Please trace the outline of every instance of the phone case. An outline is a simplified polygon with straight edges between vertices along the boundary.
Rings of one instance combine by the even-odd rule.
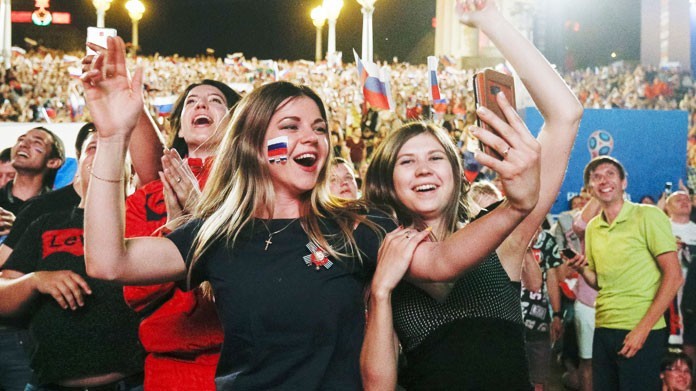
[[[482,106],[487,108],[497,115],[498,117],[507,122],[506,118],[497,103],[496,96],[501,90],[514,109],[516,108],[515,99],[514,80],[512,76],[501,73],[491,69],[487,69],[474,75],[474,91],[476,106],[478,107]],[[491,149],[480,143],[481,149],[485,152],[503,161],[503,157],[496,151]],[[477,118],[477,125],[482,128],[495,132],[495,130],[484,122]]]

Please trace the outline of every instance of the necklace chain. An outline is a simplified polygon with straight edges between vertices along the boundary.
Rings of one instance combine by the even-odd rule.
[[[295,218],[282,228],[273,232],[271,232],[268,226],[264,220],[260,220],[264,227],[267,231],[269,234],[268,238],[265,241],[265,246],[264,251],[267,251],[269,246],[273,243],[271,240],[273,236],[285,230],[286,229],[296,221],[300,218]]]

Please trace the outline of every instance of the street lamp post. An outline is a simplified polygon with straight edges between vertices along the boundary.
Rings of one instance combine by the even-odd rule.
[[[97,27],[101,28],[105,27],[104,17],[106,12],[110,7],[112,0],[91,0],[96,9],[97,15]]]
[[[327,56],[336,53],[336,33],[335,29],[336,25],[336,21],[340,13],[341,9],[343,5],[343,0],[324,0],[322,6],[326,14],[328,21],[329,27]]]
[[[368,61],[373,63],[373,40],[372,17],[374,10],[374,5],[377,0],[356,0],[362,7],[363,21],[362,44],[362,57]]]
[[[11,0],[0,0],[0,54],[3,59],[3,65],[5,69],[9,69],[11,65],[11,38],[12,34],[11,17]]]
[[[322,29],[325,23],[326,19],[326,14],[322,6],[318,6],[312,10],[310,15],[314,25],[316,28],[316,41],[315,58],[315,62],[320,62],[322,58]]]
[[[132,53],[134,57],[137,52],[139,47],[138,30],[138,22],[141,20],[145,10],[143,3],[139,0],[129,0],[125,5],[126,8],[132,21]]]

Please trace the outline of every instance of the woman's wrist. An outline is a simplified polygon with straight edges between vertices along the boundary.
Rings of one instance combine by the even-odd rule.
[[[98,143],[103,144],[123,144],[128,145],[130,138],[130,132],[126,133],[121,131],[117,131],[117,132],[111,135],[107,136],[99,135],[98,139]]]
[[[370,293],[371,299],[380,302],[390,302],[393,289],[389,288],[372,285]]]
[[[502,204],[500,205],[509,211],[517,221],[521,221],[529,215],[536,205],[536,203],[532,204],[524,205],[517,205],[513,204],[510,200],[506,198]]]

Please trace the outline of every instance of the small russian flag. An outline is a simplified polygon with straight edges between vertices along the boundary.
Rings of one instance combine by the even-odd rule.
[[[394,107],[389,81],[390,72],[388,67],[378,68],[376,64],[369,62],[362,62],[354,49],[354,54],[358,71],[359,78],[362,85],[363,94],[365,101],[373,107],[388,110],[392,110]]]
[[[78,117],[82,116],[85,103],[84,97],[83,97],[75,91],[71,91],[69,95],[69,103],[70,113],[71,119],[75,120]]]
[[[287,157],[288,149],[288,136],[281,136],[268,140],[267,144],[268,150],[268,157],[270,163],[283,163],[287,162],[288,156]]]
[[[428,70],[429,93],[431,101],[437,103],[441,103],[446,100],[441,97],[437,74],[437,70],[439,61],[437,57],[433,56],[428,56],[427,60]]]
[[[173,108],[173,104],[175,103],[177,97],[174,94],[169,96],[161,97],[156,97],[152,100],[152,104],[155,109],[159,117],[165,117],[169,116]]]
[[[456,61],[454,57],[447,55],[442,55],[440,58],[444,66],[447,67],[455,66],[456,65]]]

